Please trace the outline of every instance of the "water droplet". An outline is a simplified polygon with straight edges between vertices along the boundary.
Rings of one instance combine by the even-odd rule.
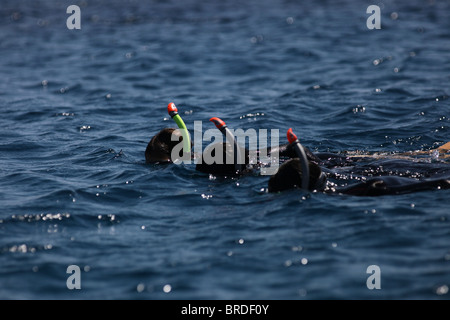
[[[356,114],[357,113],[363,113],[367,110],[366,109],[364,106],[358,105],[352,109],[352,112]]]
[[[433,150],[431,154],[431,158],[435,159],[439,159],[440,154],[438,150]]]
[[[84,125],[80,127],[80,132],[83,132],[91,129],[91,126],[87,125]]]
[[[171,285],[170,284],[166,284],[165,286],[164,284],[163,291],[166,293],[170,293],[172,289]]]
[[[43,27],[48,25],[49,23],[49,21],[47,20],[42,19],[38,19],[37,24],[38,26]]]
[[[251,37],[250,42],[254,44],[262,42],[264,39],[265,38],[261,35],[259,35]]]
[[[443,285],[439,287],[436,290],[436,294],[439,295],[444,295],[448,293],[449,289],[447,285]]]
[[[136,289],[138,293],[140,293],[144,291],[145,287],[145,285],[141,283],[138,284]]]

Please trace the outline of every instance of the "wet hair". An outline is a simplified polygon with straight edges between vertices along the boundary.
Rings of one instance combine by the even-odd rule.
[[[231,176],[243,174],[245,170],[241,171],[237,171],[234,163],[227,163],[227,154],[230,158],[232,156],[233,146],[228,143],[218,143],[206,147],[201,157],[196,166],[196,170],[201,172],[220,175]],[[218,156],[221,160],[221,163],[216,163],[216,162],[209,164],[205,162],[204,155],[206,153],[210,153],[212,158],[216,158],[216,151],[219,151],[222,155]],[[245,149],[244,154],[245,164],[249,164],[249,152]],[[209,150],[210,147],[213,150]]]
[[[183,139],[181,135],[178,141],[172,141],[171,139],[172,135],[176,129],[170,128],[164,128],[153,137],[148,144],[145,151],[145,155],[146,163],[151,163],[168,161],[172,161],[171,156],[172,149]]]
[[[268,185],[268,192],[278,192],[290,189],[297,188],[301,188],[302,182],[302,172],[301,163],[298,158],[294,158],[287,161],[280,166],[276,174],[270,177]],[[320,168],[317,164],[313,162],[309,162],[310,179],[309,180],[309,190],[322,190],[325,186],[326,179],[322,172]]]

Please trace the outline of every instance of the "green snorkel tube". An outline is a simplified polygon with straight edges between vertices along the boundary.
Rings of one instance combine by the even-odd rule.
[[[229,130],[224,121],[219,118],[215,117],[214,117],[209,120],[215,124],[215,125],[222,133],[226,138],[226,141],[234,146],[234,162],[236,173],[240,173],[242,172],[244,168],[244,164],[243,163],[239,163],[241,158],[241,152],[233,133]]]
[[[185,153],[184,152],[189,153],[191,152],[191,143],[189,135],[189,133],[185,124],[181,117],[178,113],[178,109],[177,108],[173,102],[170,102],[167,108],[168,112],[171,117],[175,122],[180,130],[183,138],[183,155]]]
[[[297,154],[300,160],[302,171],[302,189],[307,190],[309,190],[309,182],[310,178],[309,170],[309,166],[307,157],[303,147],[299,141],[296,135],[293,132],[291,127],[287,132],[287,138],[289,142],[293,147]]]

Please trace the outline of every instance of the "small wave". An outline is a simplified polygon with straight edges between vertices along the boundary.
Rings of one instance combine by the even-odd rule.
[[[4,144],[0,144],[0,151],[5,152],[23,153],[24,154],[28,153],[30,151],[36,151],[46,149],[45,145],[42,144],[37,142],[31,141],[15,141],[8,143]]]
[[[20,214],[16,215],[16,214],[13,215],[8,218],[0,220],[0,223],[5,224],[19,222],[36,222],[40,221],[44,222],[49,221],[47,222],[56,221],[62,221],[68,219],[72,216],[68,213],[41,213],[39,214]]]
[[[397,96],[401,96],[402,98],[407,97],[411,97],[416,95],[404,88],[392,87],[391,87],[392,88],[387,88],[382,91],[386,94],[391,94]]]
[[[425,103],[438,102],[447,100],[449,97],[448,95],[444,94],[442,95],[434,96],[422,97],[418,97],[413,99],[409,99],[408,102],[413,103],[417,103],[421,104]]]
[[[58,94],[76,93],[80,93],[85,92],[82,84],[75,84],[73,85],[68,85],[62,86],[55,90],[53,90],[53,93]]]
[[[0,253],[4,253],[23,254],[34,254],[37,253],[35,252],[52,250],[53,249],[53,245],[49,244],[43,245],[38,245],[22,243],[21,244],[17,244],[7,245],[2,248],[0,248]]]

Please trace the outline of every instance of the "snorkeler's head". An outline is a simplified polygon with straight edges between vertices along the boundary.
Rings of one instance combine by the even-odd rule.
[[[301,188],[302,184],[302,166],[300,160],[297,158],[288,160],[279,167],[278,172],[269,179],[268,188],[268,192],[278,192],[290,189],[297,188]],[[318,165],[312,162],[308,162],[309,168],[309,182],[308,189],[312,191],[313,190],[324,190],[326,182],[326,178]]]
[[[206,147],[201,156],[201,158],[196,165],[196,170],[201,172],[208,173],[216,175],[220,175],[233,176],[242,174],[246,170],[237,170],[234,162],[238,160],[234,156],[234,148],[233,144],[220,142],[212,144]],[[244,154],[244,158],[245,164],[248,164],[249,160],[249,153],[247,149],[241,148],[241,150]]]
[[[146,163],[166,162],[173,161],[171,158],[172,149],[181,141],[183,140],[180,131],[172,128],[165,128],[156,134],[149,142],[145,151],[145,155]],[[172,141],[172,135],[176,135],[179,136],[178,141]]]

